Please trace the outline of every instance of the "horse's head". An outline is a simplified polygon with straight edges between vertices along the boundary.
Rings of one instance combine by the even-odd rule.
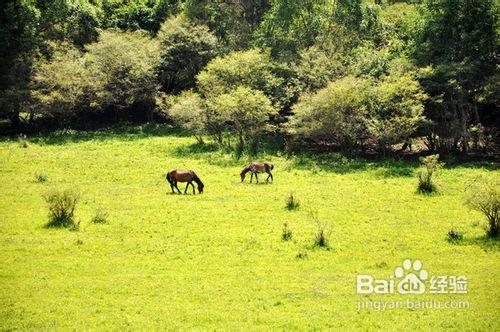
[[[242,183],[243,182],[245,178],[246,174],[246,172],[241,172],[240,175]]]
[[[204,184],[200,182],[198,185],[198,190],[200,194],[203,193],[204,185]]]

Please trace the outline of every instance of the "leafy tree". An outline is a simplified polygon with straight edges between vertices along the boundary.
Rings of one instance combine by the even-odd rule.
[[[204,100],[197,94],[191,91],[186,91],[174,99],[172,105],[167,112],[170,117],[178,124],[193,134],[200,144],[204,144],[203,137],[208,131],[209,125],[209,115]]]
[[[276,110],[272,105],[271,101],[265,96],[263,92],[247,87],[240,86],[229,92],[221,94],[207,100],[208,107],[215,112],[221,114],[221,118],[225,119],[228,124],[228,129],[237,136],[238,140],[237,151],[242,151],[246,143],[250,143],[251,150],[255,152],[260,135],[263,131],[271,116],[276,114]]]
[[[288,128],[290,133],[295,137],[311,141],[325,141],[334,142],[340,145],[345,151],[351,151],[362,144],[363,140],[367,138],[366,119],[368,110],[366,103],[366,92],[370,87],[370,81],[349,76],[330,83],[324,88],[313,94],[307,94],[301,95],[298,103],[294,105],[292,109],[293,113],[289,120]]]
[[[424,102],[427,97],[420,85],[415,76],[416,71],[405,71],[400,67],[392,70],[390,74],[385,76],[373,87],[372,96],[372,108],[368,122],[368,128],[371,135],[378,143],[384,153],[389,146],[408,139],[424,121]]]
[[[41,59],[36,66],[36,73],[32,82],[30,110],[31,117],[34,115],[40,115],[57,120],[60,126],[62,126],[72,119],[78,111],[88,111],[96,97],[97,87],[94,80],[85,64],[80,52],[69,45],[61,45],[58,49],[50,61]]]
[[[163,23],[158,35],[158,39],[161,45],[162,59],[159,69],[159,74],[164,90],[168,92],[178,92],[194,86],[195,82],[195,77],[202,68],[213,58],[217,55],[219,47],[217,39],[204,25],[197,25],[188,20],[184,15],[178,15],[169,19]]]
[[[424,2],[423,11],[424,24],[422,34],[418,41],[416,56],[418,63],[423,66],[430,66],[430,70],[422,78],[423,86],[431,97],[427,105],[427,115],[435,124],[429,128],[429,138],[431,147],[448,145],[446,140],[450,141],[451,148],[461,147],[463,151],[467,151],[469,138],[469,126],[481,118],[482,110],[493,109],[488,106],[489,100],[483,98],[483,91],[490,89],[490,77],[497,72],[497,18],[498,10],[495,2],[491,0],[472,1],[466,0],[428,0]]]
[[[230,92],[238,87],[243,86],[261,91],[270,98],[274,105],[282,107],[288,103],[293,96],[293,88],[287,84],[283,78],[277,75],[279,71],[277,67],[273,64],[268,54],[257,49],[240,52],[234,52],[222,57],[214,58],[197,77],[197,86],[203,96],[207,97],[211,97]]]
[[[100,84],[98,95],[98,103],[100,108],[114,110],[116,119],[121,112],[130,109],[134,106],[141,105],[138,109],[142,112],[147,111],[149,118],[154,105],[155,95],[158,89],[156,70],[160,60],[160,52],[157,42],[140,33],[126,32],[105,31],[100,34],[99,41],[87,46],[86,58],[93,76]]]

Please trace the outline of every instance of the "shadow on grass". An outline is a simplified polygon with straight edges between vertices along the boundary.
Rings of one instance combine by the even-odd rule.
[[[449,242],[452,243],[457,246],[466,245],[473,245],[480,246],[483,250],[488,251],[495,251],[499,250],[500,239],[498,237],[496,238],[492,238],[485,235],[481,236],[478,236],[470,238],[466,237],[460,240]]]
[[[25,139],[30,143],[44,145],[62,145],[70,143],[76,143],[90,141],[103,141],[117,139],[125,141],[131,141],[151,137],[171,136],[180,137],[190,137],[191,135],[183,130],[171,125],[150,123],[132,126],[127,124],[122,124],[108,128],[94,131],[79,131],[71,129],[63,129],[48,133],[41,133],[29,136]],[[13,142],[18,139],[15,137],[0,137],[0,142]]]

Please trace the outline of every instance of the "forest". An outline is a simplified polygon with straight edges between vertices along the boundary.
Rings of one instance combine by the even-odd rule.
[[[208,140],[237,154],[257,152],[264,142],[271,140],[288,153],[314,147],[338,150],[350,155],[368,152],[384,156],[397,150],[419,149],[444,153],[495,155],[498,151],[498,106],[499,86],[498,57],[499,6],[492,0],[425,0],[421,1],[351,0],[157,0],[7,0],[0,5],[0,132],[7,135],[52,131],[66,128],[89,130],[124,123],[169,122],[185,129],[201,144]]]

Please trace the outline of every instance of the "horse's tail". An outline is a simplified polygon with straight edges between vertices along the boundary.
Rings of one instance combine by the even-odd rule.
[[[170,176],[170,172],[169,171],[166,175],[166,180],[170,183],[172,183]]]
[[[273,170],[274,169],[274,165],[272,164],[270,164],[270,169]]]

